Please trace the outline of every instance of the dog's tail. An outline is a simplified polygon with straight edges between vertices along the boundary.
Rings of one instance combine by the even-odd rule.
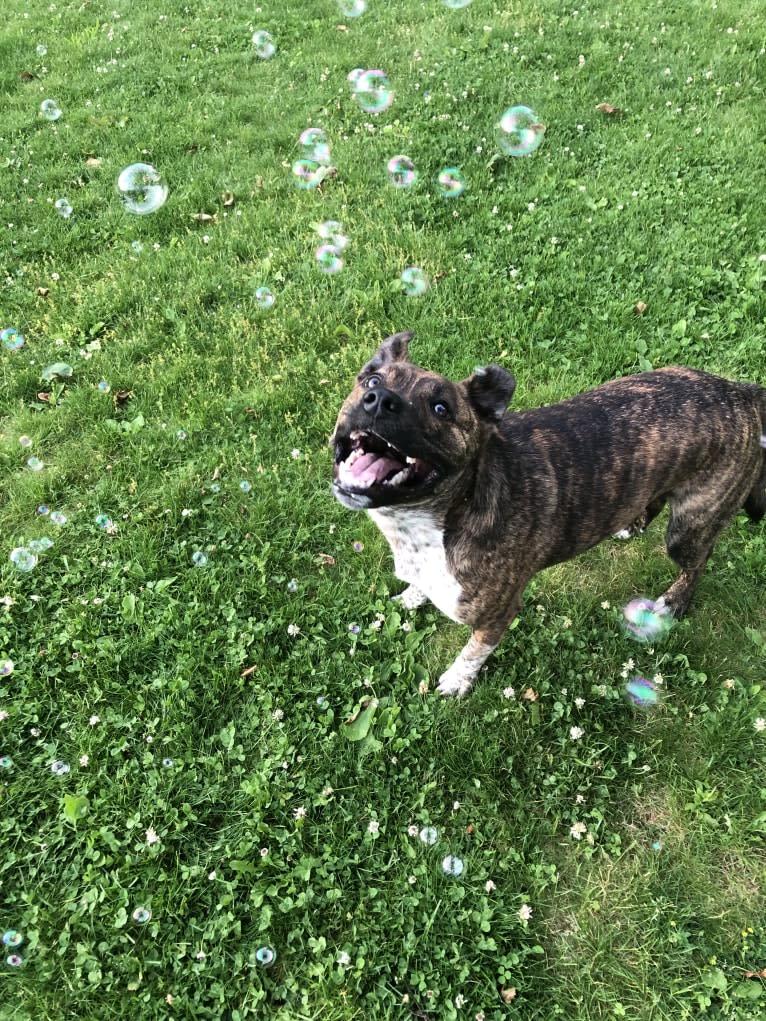
[[[763,519],[766,514],[766,388],[758,387],[759,392],[761,427],[760,443],[762,448],[761,457],[761,466],[757,479],[744,504],[744,509],[753,522],[757,522]]]

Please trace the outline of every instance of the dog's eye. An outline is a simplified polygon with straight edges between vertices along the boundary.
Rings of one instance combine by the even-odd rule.
[[[448,406],[442,402],[435,402],[432,406],[433,413],[440,417],[448,417],[450,413]]]
[[[364,388],[373,388],[381,384],[381,377],[377,375],[373,374],[366,379],[364,383]]]

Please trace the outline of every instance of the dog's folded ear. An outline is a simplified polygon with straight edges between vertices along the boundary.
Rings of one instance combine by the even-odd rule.
[[[500,365],[492,365],[477,368],[472,376],[463,381],[469,400],[480,417],[496,422],[502,419],[516,387],[516,381],[513,375]]]
[[[364,366],[359,375],[362,376],[377,371],[388,363],[409,361],[408,352],[408,344],[415,334],[411,331],[405,331],[393,335],[386,338],[374,354],[368,363]]]

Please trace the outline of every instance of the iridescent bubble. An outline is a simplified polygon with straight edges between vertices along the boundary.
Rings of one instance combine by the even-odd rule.
[[[625,694],[630,701],[636,706],[640,708],[650,708],[656,705],[659,699],[659,692],[655,683],[647,678],[636,676],[629,680],[625,687]]]
[[[6,959],[6,963],[11,967],[20,967],[23,963],[23,958],[18,954],[10,954]]]
[[[398,155],[393,157],[388,161],[387,168],[390,183],[396,187],[401,188],[405,188],[410,186],[416,182],[417,174],[413,161],[405,155]]]
[[[39,539],[32,539],[28,541],[28,548],[33,554],[38,554],[44,551],[44,546]]]
[[[354,97],[359,106],[368,113],[379,113],[388,108],[393,101],[394,94],[390,87],[387,75],[381,70],[367,70],[360,75],[354,84]]]
[[[19,437],[18,442],[22,448],[28,448],[32,446],[33,442],[31,438],[27,435],[23,435]]]
[[[449,198],[453,198],[462,194],[465,189],[465,180],[461,171],[455,167],[445,167],[437,174],[437,180],[439,193],[444,197]]]
[[[496,139],[502,152],[513,157],[517,157],[529,155],[537,149],[542,142],[545,129],[534,111],[525,106],[514,106],[505,111],[496,126]]]
[[[275,950],[270,946],[261,946],[256,951],[256,959],[259,964],[264,967],[269,967],[275,962],[277,955]]]
[[[15,664],[11,659],[0,660],[0,677],[10,676],[13,672]]]
[[[443,0],[444,6],[452,10],[457,10],[462,9],[470,5],[473,0]]]
[[[8,756],[2,756],[0,759],[0,768],[5,769],[12,769],[13,765],[12,759]]]
[[[29,545],[31,549],[34,545],[34,551],[45,552],[53,546],[53,542],[48,536],[43,536],[36,540],[30,541]]]
[[[131,248],[135,253],[139,254],[143,252],[144,248],[143,244],[139,240],[135,240],[131,242]]]
[[[95,522],[100,528],[104,530],[108,530],[112,527],[113,523],[109,516],[105,514],[100,514],[95,517]]]
[[[208,561],[208,559],[205,553],[201,551],[195,551],[192,555],[191,559],[194,566],[198,567],[202,567],[206,565]]]
[[[57,511],[53,511],[50,515],[50,521],[54,524],[60,527],[66,524],[68,520],[67,516],[63,512]]]
[[[292,594],[297,593],[299,586],[298,580],[293,578],[288,582],[286,587],[288,592]]]
[[[38,56],[43,57],[47,54],[47,47],[43,44],[39,44],[36,48],[36,52]]]
[[[55,100],[51,99],[45,99],[40,106],[40,112],[44,117],[50,121],[57,121],[62,115],[62,111]]]
[[[68,774],[71,768],[69,764],[63,760],[55,760],[51,765],[51,771],[54,775],[61,776]]]
[[[220,492],[221,487],[219,482],[212,482],[209,488],[212,493],[216,493]]]
[[[313,161],[319,164],[326,165],[330,164],[330,144],[324,129],[312,127],[303,131],[299,138],[299,144],[301,148],[303,157],[307,160]]]
[[[46,505],[42,504],[37,506],[37,513],[42,516],[47,516],[50,512],[50,508]]]
[[[639,641],[651,641],[663,637],[672,625],[672,617],[663,604],[648,598],[640,597],[629,602],[623,609],[623,628],[629,636]]]
[[[252,488],[251,483],[247,480],[242,480],[239,484],[240,490],[244,493],[249,493]]]
[[[41,471],[44,466],[44,462],[39,458],[35,456],[31,456],[33,457],[28,458],[26,462],[29,470],[36,472]]]
[[[21,546],[13,549],[10,554],[10,559],[18,571],[25,573],[32,571],[38,562],[37,556],[26,546]]]
[[[268,287],[262,286],[255,290],[255,298],[257,306],[264,310],[271,308],[275,302],[275,297],[271,290]]]
[[[324,696],[318,696],[316,699],[316,705],[320,710],[324,710],[328,708],[329,704],[328,699]]]
[[[425,844],[432,847],[438,840],[438,834],[437,829],[431,826],[427,826],[420,829],[419,836],[420,840]]]
[[[354,541],[353,546],[353,550],[358,553],[363,552],[364,548],[364,543],[360,541]]]
[[[320,224],[316,229],[318,234],[322,239],[327,241],[338,250],[342,252],[348,246],[349,240],[345,235],[343,226],[338,220],[327,220]]]
[[[348,629],[349,633],[354,634],[359,634],[361,631],[361,626],[357,623],[352,623],[348,625]]]
[[[344,264],[341,256],[341,252],[337,246],[329,244],[318,246],[315,257],[320,269],[327,274],[334,274],[342,269]]]
[[[24,336],[16,329],[12,327],[6,327],[0,333],[0,341],[5,349],[12,351],[20,350],[24,346],[25,340]]]
[[[109,393],[111,389],[111,384],[105,380],[101,380],[97,385],[99,392],[104,393]]]
[[[363,68],[358,67],[353,69],[348,73],[347,78],[352,87],[352,91],[354,89],[359,79],[365,72]]]
[[[462,859],[454,855],[447,855],[442,862],[442,870],[447,875],[455,877],[461,875],[464,869],[464,864]]]
[[[168,196],[168,187],[159,173],[153,166],[147,163],[135,163],[123,169],[118,176],[116,188],[126,210],[137,215],[145,215],[157,211],[165,202]]]
[[[72,215],[73,209],[69,201],[65,196],[55,201],[54,206],[57,211],[62,218],[68,218]]]
[[[20,946],[24,941],[24,935],[18,930],[11,929],[4,932],[2,936],[2,941],[3,945],[14,948]]]
[[[416,297],[424,294],[428,287],[428,280],[423,270],[417,267],[412,266],[405,269],[402,273],[400,278],[403,290],[406,296],[411,297]]]
[[[152,913],[150,909],[143,906],[139,906],[132,912],[132,919],[139,924],[145,924],[151,919]]]
[[[187,434],[185,430],[179,429],[176,433],[176,437],[179,441],[183,441],[187,439]]]
[[[355,18],[360,16],[367,10],[367,4],[366,0],[338,0],[339,9],[342,16],[348,18]]]
[[[306,190],[312,189],[318,186],[322,180],[322,176],[320,164],[314,160],[302,158],[294,161],[292,165],[292,172],[295,182],[301,189]]]
[[[276,46],[270,33],[264,30],[257,30],[252,36],[252,42],[256,55],[261,59],[269,59],[276,53]]]
[[[173,767],[174,763],[172,758],[167,757],[162,760],[162,764],[163,768],[168,769]]]

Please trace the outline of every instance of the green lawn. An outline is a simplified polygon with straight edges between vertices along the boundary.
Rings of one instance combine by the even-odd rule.
[[[720,540],[689,616],[656,645],[636,644],[620,629],[621,607],[637,594],[662,592],[672,575],[658,520],[640,540],[605,545],[534,579],[517,622],[465,701],[435,695],[435,682],[465,640],[465,631],[427,608],[410,614],[389,601],[398,590],[387,545],[371,523],[333,500],[328,435],[356,372],[386,334],[414,328],[413,359],[455,378],[490,360],[505,363],[519,379],[515,407],[545,404],[624,373],[678,362],[766,384],[766,205],[763,198],[766,38],[761,1],[521,3],[370,0],[360,18],[343,18],[335,0],[266,3],[9,0],[0,19],[0,327],[21,331],[24,347],[0,346],[0,659],[14,662],[0,678],[0,929],[21,933],[0,958],[2,1021],[454,1019],[762,1019],[765,1008],[766,935],[765,529],[739,518]],[[121,169],[150,162],[168,183],[167,202],[148,216],[127,212],[114,186]],[[519,159],[500,153],[494,129],[504,109],[530,105],[547,129],[538,151]],[[307,127],[323,128],[333,149],[319,187],[299,188],[291,170]],[[369,114],[354,100],[347,76],[355,68],[385,70],[394,94],[389,108]],[[339,220],[349,241],[340,272],[325,274],[315,258],[318,224]],[[642,713],[622,698],[632,674],[662,677],[660,705]],[[11,550],[47,536],[53,543],[28,573],[11,563]],[[390,185],[385,166],[398,153],[411,158],[419,176],[409,188]],[[422,269],[431,286],[418,298],[405,295],[399,276],[408,265]],[[435,178],[445,166],[463,171],[465,192],[442,198]],[[250,37],[259,29],[273,35],[275,55],[259,59]],[[49,122],[39,105],[52,97],[63,115]],[[442,870],[447,855],[463,862],[459,876]],[[273,307],[259,307],[259,287],[273,291]]]

